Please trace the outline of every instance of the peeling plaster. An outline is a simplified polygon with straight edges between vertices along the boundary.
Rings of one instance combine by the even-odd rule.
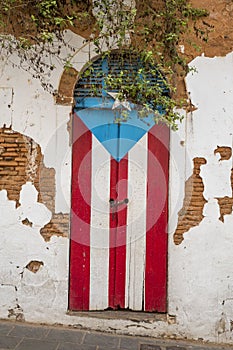
[[[228,160],[232,157],[232,151],[231,147],[225,146],[216,146],[218,147],[214,150],[214,154],[219,153],[221,157],[219,160],[219,161]]]
[[[27,219],[29,218],[24,218],[26,219],[22,220],[22,224],[24,224],[24,225],[32,227],[33,223],[32,222]]]
[[[214,157],[210,156],[207,162],[204,158],[194,158],[194,164],[193,175],[186,181],[185,188],[185,196],[182,209],[178,213],[179,216],[178,223],[174,236],[174,242],[179,245],[183,239],[182,235],[192,227],[199,225],[205,215],[203,211],[205,203],[210,202],[210,204],[212,199],[216,198],[218,202],[220,213],[219,220],[224,222],[224,216],[232,214],[233,206],[233,195],[231,196],[217,197],[220,193],[231,194],[233,193],[233,170],[229,171],[232,164],[231,159],[232,155],[232,151],[231,147],[225,146],[218,146],[214,151]],[[215,156],[219,154],[220,158],[218,160]],[[199,164],[204,165],[200,170]]]
[[[20,205],[17,209],[18,216],[18,220],[21,221],[26,219],[26,218],[32,223],[32,227],[40,228],[45,226],[50,220],[52,215],[51,214],[51,213],[44,204],[38,203],[38,193],[36,189],[32,183],[28,182],[24,185],[23,185],[21,190],[20,197],[20,202],[19,200]]]
[[[33,182],[37,175],[38,169],[38,164],[37,160],[38,154],[38,146],[31,138],[30,140],[25,136],[23,136],[23,138],[25,142],[25,146],[27,150],[26,156],[27,158],[26,171],[26,175],[27,181],[31,181]]]
[[[24,322],[25,320],[24,313],[23,315],[23,310],[19,304],[17,304],[14,308],[10,308],[8,311],[8,318],[11,319],[15,319],[13,320]]]
[[[183,234],[193,227],[198,226],[204,217],[203,214],[203,209],[206,202],[207,202],[203,195],[204,190],[204,186],[202,178],[200,175],[200,169],[202,165],[206,164],[206,160],[203,158],[197,158],[199,157],[193,159],[194,167],[192,176],[186,181],[185,186],[185,196],[182,209],[178,213],[179,217],[177,226],[176,230],[174,234],[174,240],[175,244],[180,244],[183,240]]]
[[[73,103],[74,87],[76,83],[78,76],[78,72],[76,69],[72,68],[68,68],[63,71],[59,85],[58,92],[56,98],[56,103],[62,105],[72,105]]]
[[[34,183],[39,193],[39,200],[47,205],[50,210],[54,210],[55,205],[54,201],[55,191],[55,175],[53,174],[54,170],[44,166],[43,157],[40,146],[34,142],[34,140],[9,128],[3,127],[5,128],[0,128],[0,145],[2,150],[0,156],[0,189],[7,189],[8,199],[16,201],[16,206],[19,206],[19,197],[22,186],[28,181]]]
[[[51,242],[45,242],[40,233],[40,228],[50,220],[51,214],[43,204],[36,202],[37,192],[34,186],[29,182],[22,187],[20,195],[20,206],[15,209],[15,201],[8,201],[5,189],[0,192],[0,215],[1,227],[0,264],[1,268],[0,281],[0,317],[9,317],[23,320],[24,317],[30,313],[34,306],[43,312],[44,308],[53,308],[57,309],[66,308],[67,296],[68,262],[68,244],[67,239],[63,238],[51,239]],[[26,213],[32,222],[32,226],[26,226],[22,224],[19,214]],[[58,289],[57,285],[62,287]],[[50,214],[49,218],[46,214]]]
[[[0,155],[0,189],[6,189],[8,198],[14,200],[18,209],[18,219],[22,221],[23,225],[34,226],[38,224],[34,216],[39,214],[40,216],[44,215],[45,219],[44,224],[39,227],[44,229],[40,232],[47,241],[55,234],[59,236],[62,235],[68,236],[69,224],[69,214],[55,213],[55,174],[54,169],[45,167],[43,161],[43,157],[40,146],[32,139],[15,131],[10,128],[2,128],[0,131],[0,144],[2,151]],[[25,194],[30,193],[31,198]],[[46,213],[45,207],[43,204],[48,208]],[[19,198],[21,192],[21,201]],[[52,219],[51,224],[48,223]],[[33,197],[31,196],[34,190]]]

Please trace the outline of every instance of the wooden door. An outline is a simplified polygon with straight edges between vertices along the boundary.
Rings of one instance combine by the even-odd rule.
[[[121,113],[122,105],[118,111],[113,109],[114,99],[110,97],[107,101],[88,99],[87,105],[75,109],[73,117],[73,147],[72,180],[71,234],[70,247],[70,267],[69,310],[85,310],[128,309],[137,311],[166,312],[167,257],[168,175],[169,141],[169,128],[163,124],[155,125],[153,118],[149,116],[143,120],[138,119],[136,107],[130,106],[128,121],[116,123],[116,113]]]

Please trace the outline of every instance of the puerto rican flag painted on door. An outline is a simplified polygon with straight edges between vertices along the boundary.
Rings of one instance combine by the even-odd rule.
[[[69,310],[85,310],[128,309],[137,311],[166,312],[167,254],[168,183],[169,151],[169,129],[164,123],[155,124],[154,113],[141,117],[139,111],[141,107],[128,101],[118,101],[116,91],[107,91],[104,76],[118,74],[122,71],[134,82],[142,64],[140,60],[126,55],[120,59],[114,51],[108,58],[98,59],[92,63],[90,71],[82,76],[76,84],[74,94],[75,104],[73,118],[72,179],[71,216]],[[169,94],[164,85],[162,75],[153,67],[153,75],[149,69],[146,78],[151,87],[159,84],[165,95]],[[155,113],[163,113],[161,106],[155,106]]]
[[[133,105],[126,107],[129,111],[129,116],[126,121],[118,123],[116,119],[116,112],[113,108],[115,101],[111,98],[106,102],[95,107],[74,110],[73,121],[72,199],[71,220],[70,265],[69,310],[87,310],[128,309],[137,311],[158,312],[166,312],[167,270],[167,240],[168,194],[169,140],[169,128],[163,124],[155,124],[154,119],[149,116],[140,120]],[[117,112],[125,108],[122,104]]]

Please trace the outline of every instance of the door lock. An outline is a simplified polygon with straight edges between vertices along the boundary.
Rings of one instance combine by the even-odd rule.
[[[129,201],[128,198],[123,199],[125,200],[119,201],[115,200],[111,198],[110,197],[109,204],[110,202],[110,207],[112,208],[122,204],[128,204]]]

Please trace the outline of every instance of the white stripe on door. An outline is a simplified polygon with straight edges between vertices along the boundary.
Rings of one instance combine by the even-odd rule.
[[[110,182],[110,155],[97,139],[92,134],[92,178],[91,201],[91,209],[90,250],[90,310],[102,310],[108,308],[108,284],[109,262],[109,204]]]
[[[136,310],[142,310],[144,306],[144,278],[145,260],[146,238],[146,211],[147,189],[147,152],[148,144],[147,146],[148,139],[147,134],[129,151],[128,156],[128,199],[129,197],[127,224],[127,237],[126,260],[126,286],[125,305],[131,309]]]

